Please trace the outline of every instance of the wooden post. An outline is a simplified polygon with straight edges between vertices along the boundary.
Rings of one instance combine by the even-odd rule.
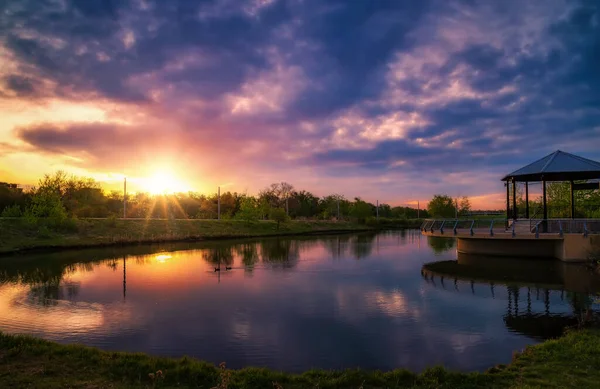
[[[513,210],[513,220],[516,220],[518,217],[517,205],[516,198],[516,182],[514,178],[513,179],[512,184],[513,182],[512,190]]]
[[[528,182],[525,182],[525,192],[526,210],[525,208],[526,219],[528,219],[530,218],[529,207],[528,188]]]
[[[548,231],[547,224],[548,215],[547,204],[547,200],[546,181],[544,180],[542,181],[543,191],[543,220],[544,218],[543,227],[543,232],[547,232]]]
[[[574,219],[575,217],[575,207],[574,188],[574,183],[572,179],[570,182],[570,190],[571,208],[571,219]]]

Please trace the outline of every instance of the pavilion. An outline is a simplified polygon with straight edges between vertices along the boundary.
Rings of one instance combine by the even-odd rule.
[[[570,218],[575,219],[575,201],[574,192],[578,190],[591,190],[600,188],[599,182],[587,182],[591,180],[600,179],[600,162],[595,161],[558,150],[505,176],[502,180],[506,182],[506,218],[514,220],[518,219],[516,186],[519,182],[525,184],[525,219],[530,219],[529,194],[529,182],[542,182],[542,197],[543,221],[548,219],[547,193],[546,182],[570,182]],[[575,181],[586,181],[576,183]]]
[[[600,163],[559,150],[505,176],[502,180],[506,182],[506,219],[498,219],[484,220],[479,218],[463,219],[426,219],[421,226],[421,235],[456,238],[457,253],[462,254],[524,258],[555,258],[565,262],[574,262],[587,261],[594,252],[600,253],[600,218],[589,218],[594,214],[587,214],[585,218],[575,218],[575,190],[600,190]],[[570,186],[570,210],[561,215],[548,215],[547,182],[568,182]],[[541,206],[530,215],[529,193],[530,184],[542,182]],[[517,187],[518,183],[524,183],[525,207],[524,218],[519,218],[517,203]],[[565,206],[566,211],[568,192],[559,191],[561,199],[551,198],[550,206],[559,202]],[[538,215],[538,209],[543,210],[543,215]]]

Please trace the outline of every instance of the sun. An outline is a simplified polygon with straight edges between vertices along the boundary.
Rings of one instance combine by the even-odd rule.
[[[152,194],[168,194],[180,192],[184,192],[188,190],[187,186],[176,178],[175,176],[167,171],[161,171],[156,172],[150,177],[144,180],[145,181],[144,185],[145,189]]]

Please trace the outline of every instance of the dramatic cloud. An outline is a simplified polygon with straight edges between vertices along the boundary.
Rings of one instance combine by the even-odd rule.
[[[337,191],[395,203],[428,198],[435,192],[477,196],[496,207],[501,175],[558,148],[600,159],[600,3],[584,1],[502,2],[428,0],[419,2],[378,1],[256,0],[122,0],[24,0],[0,5],[0,52],[6,63],[0,71],[0,109],[21,118],[0,128],[0,156],[22,152],[50,158],[70,158],[72,166],[98,173],[125,166],[132,170],[165,159],[185,167],[191,181],[200,176],[206,182],[232,181],[238,190],[258,190],[260,185],[283,179],[322,193]],[[79,114],[72,118],[24,113],[49,104],[76,106],[112,106],[98,118]]]

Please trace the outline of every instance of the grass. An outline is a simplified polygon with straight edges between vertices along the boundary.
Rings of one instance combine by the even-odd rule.
[[[597,388],[600,381],[600,329],[584,329],[570,332],[559,339],[528,347],[521,353],[515,353],[511,364],[495,366],[484,373],[462,373],[449,371],[441,367],[434,367],[417,374],[401,369],[386,372],[359,370],[331,371],[313,370],[297,375],[256,368],[246,368],[239,370],[229,370],[222,364],[220,368],[208,363],[185,357],[180,359],[154,357],[143,354],[108,352],[77,345],[62,345],[30,337],[0,334],[0,387],[66,388],[182,388],[276,388],[280,389],[313,388],[480,388]]]
[[[24,219],[0,219],[0,253],[13,253],[33,250],[71,248],[162,242],[189,241],[213,239],[290,235],[315,234],[358,231],[374,228],[349,222],[309,221],[292,221],[281,224],[278,229],[275,222],[270,221],[250,222],[231,220],[156,220],[86,219],[74,220],[69,229],[52,229],[44,225],[27,223]]]

